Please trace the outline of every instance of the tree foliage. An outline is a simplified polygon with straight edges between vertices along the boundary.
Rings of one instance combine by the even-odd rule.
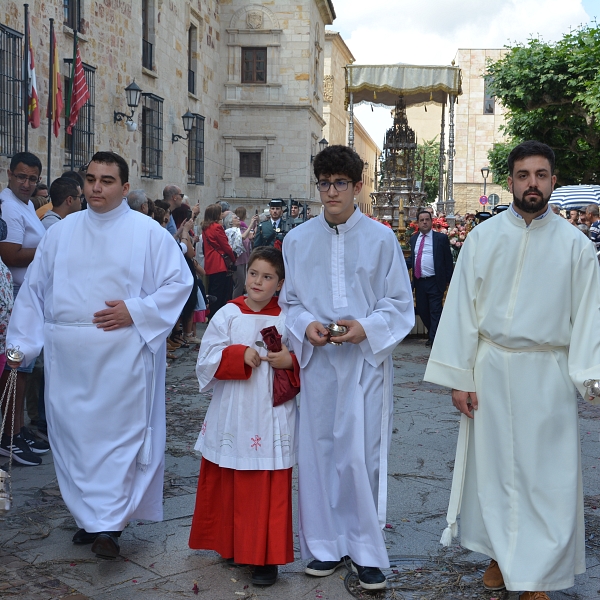
[[[438,196],[439,174],[439,155],[440,145],[436,135],[434,139],[418,144],[416,156],[416,165],[418,174],[417,179],[421,181],[423,170],[423,161],[425,160],[425,179],[424,191],[427,193],[423,204],[430,204],[434,202]]]
[[[559,184],[600,183],[600,26],[594,23],[579,28],[565,35],[560,41],[551,44],[536,38],[510,48],[502,59],[488,64],[487,71],[492,91],[508,111],[503,129],[512,144],[529,139],[535,139],[546,143],[555,150],[557,161],[556,173]],[[499,153],[492,149],[490,160]],[[498,173],[494,171],[496,179],[500,179]]]
[[[508,189],[507,179],[508,175],[508,168],[507,159],[511,149],[517,144],[505,143],[499,143],[494,145],[492,149],[488,153],[488,164],[493,176],[493,183],[500,185],[505,189]]]

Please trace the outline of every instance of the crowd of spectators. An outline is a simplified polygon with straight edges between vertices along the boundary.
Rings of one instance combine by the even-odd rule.
[[[29,265],[33,260],[37,248],[48,229],[56,223],[82,208],[82,196],[83,179],[80,173],[69,170],[53,181],[49,188],[41,182],[42,164],[38,157],[28,151],[13,155],[8,171],[8,185],[0,194],[0,373],[0,387],[4,393],[7,383],[9,370],[6,364],[5,348],[6,334],[14,300],[18,294]],[[14,406],[14,431],[12,425],[4,430],[0,443],[0,455],[11,456],[21,464],[32,466],[42,464],[41,456],[49,451],[45,414],[43,350],[35,361],[18,369]],[[9,394],[3,394],[2,414],[10,404]],[[25,404],[30,421],[30,427],[25,425]]]

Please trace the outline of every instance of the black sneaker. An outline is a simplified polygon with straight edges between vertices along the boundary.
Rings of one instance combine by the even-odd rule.
[[[266,565],[262,566],[255,566],[252,573],[251,583],[255,585],[272,585],[276,582],[278,575],[278,569],[277,565]]]
[[[362,588],[368,590],[377,590],[386,588],[386,578],[380,569],[375,567],[363,567],[352,562],[352,568],[354,572],[358,574],[359,583]]]
[[[349,556],[346,556],[337,561],[326,561],[312,560],[305,568],[305,573],[312,576],[321,577],[328,576],[334,573],[337,568],[344,565]]]
[[[42,464],[42,459],[31,451],[27,442],[18,434],[11,440],[10,436],[3,436],[0,442],[0,455],[10,457],[11,453],[11,445],[12,447],[12,455],[15,461],[21,464],[29,466],[36,466]]]
[[[27,428],[23,426],[21,429],[19,436],[28,444],[31,451],[36,454],[43,454],[47,453],[50,449],[48,442],[41,440],[34,435],[32,431]]]

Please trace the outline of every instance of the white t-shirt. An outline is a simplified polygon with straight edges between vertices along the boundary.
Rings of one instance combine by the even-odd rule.
[[[33,203],[29,200],[27,204],[18,199],[7,186],[0,194],[2,217],[5,221],[7,225],[7,237],[4,241],[20,245],[24,248],[36,248],[40,242],[46,231],[39,218],[37,217]],[[28,267],[9,267],[13,278],[13,285],[17,290],[22,284]]]

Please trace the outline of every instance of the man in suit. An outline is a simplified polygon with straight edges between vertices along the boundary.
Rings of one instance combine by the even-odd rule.
[[[415,290],[416,304],[416,311],[428,331],[428,337],[427,346],[432,346],[442,312],[442,304],[443,296],[452,276],[453,268],[453,260],[447,235],[432,231],[432,217],[430,211],[423,210],[418,213],[417,220],[419,232],[410,237],[411,256],[407,260],[407,267],[413,270],[413,285]]]
[[[283,238],[288,229],[286,221],[282,216],[284,203],[282,199],[272,199],[269,204],[269,211],[270,217],[264,222],[258,225],[257,232],[254,241],[253,247],[256,248],[262,246],[274,246],[280,249]]]

